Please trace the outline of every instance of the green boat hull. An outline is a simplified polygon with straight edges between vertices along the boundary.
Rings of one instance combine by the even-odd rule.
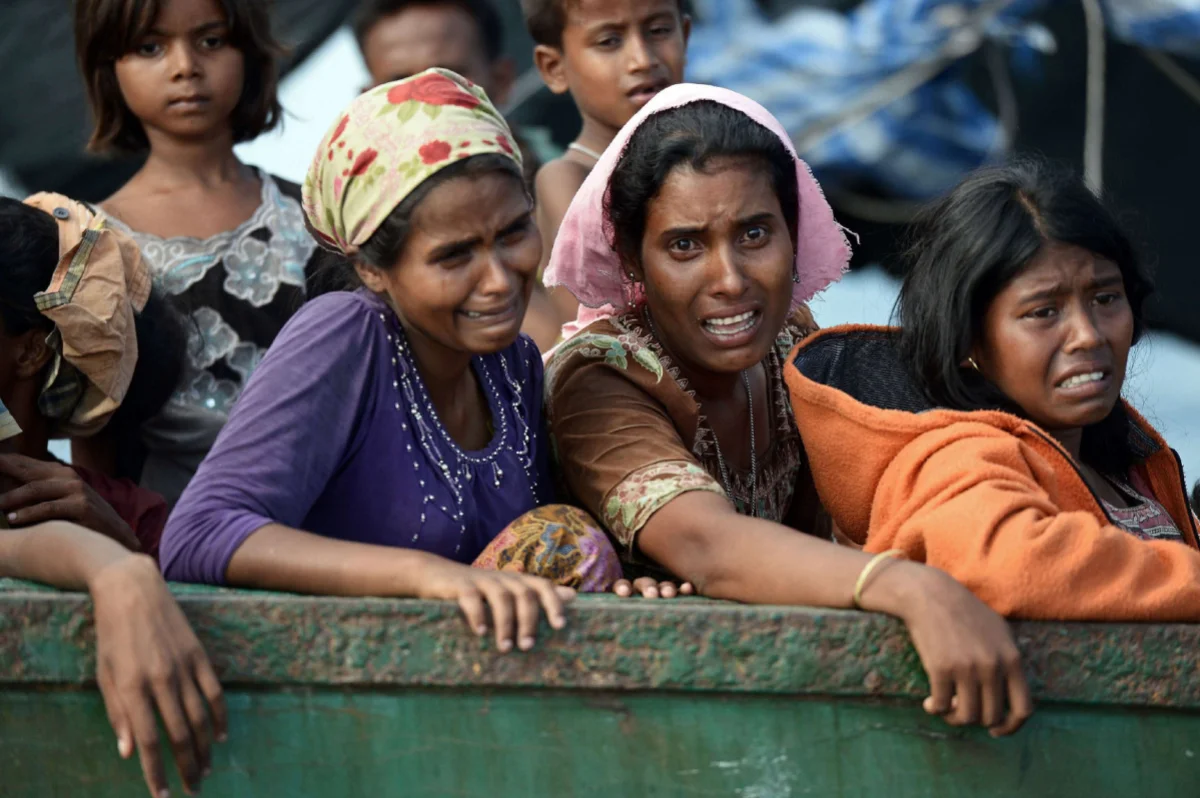
[[[958,730],[920,712],[925,680],[901,624],[886,618],[849,612],[734,605],[693,599],[662,602],[584,596],[572,606],[569,630],[552,635],[546,628],[535,652],[505,655],[466,633],[453,605],[418,601],[325,599],[180,587],[178,597],[226,684],[231,740],[218,748],[204,794],[235,797],[264,796],[690,796],[1197,796],[1200,782],[1200,625],[1015,624],[1039,706],[1034,718],[1015,737],[995,741],[979,730]],[[8,582],[0,587],[0,789],[5,798],[145,795],[137,762],[120,760],[91,677],[95,669],[88,598]]]

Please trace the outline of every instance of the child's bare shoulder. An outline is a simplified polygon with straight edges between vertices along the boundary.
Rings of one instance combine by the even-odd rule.
[[[567,157],[561,157],[548,162],[539,169],[535,181],[536,191],[539,203],[559,217],[564,214],[571,201],[591,171],[591,166]]]

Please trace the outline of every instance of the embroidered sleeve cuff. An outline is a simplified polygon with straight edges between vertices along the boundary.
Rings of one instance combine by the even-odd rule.
[[[668,461],[646,466],[632,473],[610,491],[603,504],[603,523],[624,546],[632,549],[636,535],[655,513],[679,495],[692,491],[706,491],[726,495],[720,484],[699,465],[691,461]]]

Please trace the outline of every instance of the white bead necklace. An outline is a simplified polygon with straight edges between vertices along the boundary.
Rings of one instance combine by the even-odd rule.
[[[477,478],[472,470],[489,466],[494,487],[500,488],[506,475],[497,458],[506,450],[515,455],[523,470],[534,506],[539,506],[536,470],[533,455],[537,433],[525,419],[522,384],[511,375],[506,356],[497,354],[511,398],[512,422],[521,445],[515,449],[508,441],[510,421],[503,398],[485,365],[478,368],[496,429],[493,439],[481,454],[465,452],[451,437],[443,425],[419,375],[403,332],[385,313],[379,313],[380,319],[388,330],[387,339],[395,348],[392,364],[396,371],[393,387],[399,393],[394,407],[408,418],[401,422],[402,431],[408,431],[410,420],[425,458],[415,456],[412,444],[406,444],[406,453],[413,456],[413,468],[422,492],[422,503],[418,530],[411,539],[415,544],[427,519],[427,508],[431,504],[459,525],[459,538],[454,551],[459,553],[466,528],[464,486]],[[442,480],[453,496],[454,509],[438,504],[436,496],[425,492],[426,482],[421,473],[421,459],[434,464],[433,478]]]

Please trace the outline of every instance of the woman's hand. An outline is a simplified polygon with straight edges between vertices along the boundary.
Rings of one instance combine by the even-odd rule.
[[[1016,732],[1034,711],[1030,691],[1021,667],[1020,655],[1006,621],[950,576],[937,569],[900,561],[885,565],[862,593],[866,605],[871,592],[899,591],[895,614],[904,619],[929,678],[932,693],[924,702],[924,709],[956,726],[982,724],[994,738]]]
[[[97,644],[97,680],[122,758],[128,758],[137,750],[147,786],[154,798],[166,797],[168,790],[155,713],[161,716],[185,790],[191,794],[210,770],[212,738],[224,742],[226,735],[226,709],[220,685],[201,646],[150,557],[131,554],[100,570],[88,583],[93,601]]]
[[[417,590],[418,598],[452,600],[458,603],[471,629],[480,637],[488,633],[488,608],[490,608],[498,649],[506,653],[513,648],[514,623],[520,650],[526,651],[533,648],[539,616],[539,603],[553,629],[561,629],[566,625],[564,602],[569,601],[576,595],[572,588],[557,586],[545,579],[514,572],[483,570],[445,561],[426,567]]]
[[[632,581],[625,579],[620,579],[613,585],[612,592],[621,597],[629,597],[639,592],[643,598],[661,598],[672,599],[678,595],[687,596],[694,594],[694,586],[689,582],[685,582],[678,586],[673,582],[656,580],[650,577],[641,577]]]
[[[0,496],[0,512],[6,513],[9,524],[15,527],[27,526],[45,521],[62,520],[71,521],[104,535],[133,551],[141,550],[138,541],[130,526],[71,468],[56,462],[43,461],[16,454],[0,455],[0,474],[16,482],[18,486]]]

